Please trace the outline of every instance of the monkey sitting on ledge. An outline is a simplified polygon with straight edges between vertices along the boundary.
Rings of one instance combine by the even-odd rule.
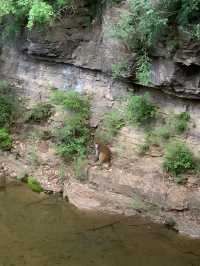
[[[103,144],[97,139],[94,140],[95,146],[95,162],[99,162],[99,165],[101,165],[105,163],[108,164],[108,167],[111,167],[111,159],[112,155],[111,151],[107,145]]]

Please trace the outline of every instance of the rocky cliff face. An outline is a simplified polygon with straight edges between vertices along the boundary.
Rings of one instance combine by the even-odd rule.
[[[93,94],[91,126],[96,128],[104,113],[112,107],[118,107],[122,98],[128,95],[129,90],[138,93],[148,90],[151,94],[152,98],[161,109],[165,113],[186,111],[190,113],[192,122],[197,125],[187,133],[186,141],[197,155],[200,151],[199,139],[200,127],[199,103],[165,94],[160,91],[185,98],[196,99],[200,97],[199,81],[200,77],[199,56],[200,47],[185,36],[179,36],[177,40],[181,44],[175,49],[170,49],[166,45],[159,43],[157,49],[152,54],[153,61],[152,68],[152,88],[140,88],[134,84],[134,55],[129,53],[120,42],[108,37],[106,31],[109,25],[119,18],[120,10],[127,7],[125,2],[123,4],[109,8],[104,13],[102,23],[95,21],[88,25],[88,16],[87,9],[83,4],[78,14],[69,16],[44,32],[34,32],[24,35],[15,46],[2,48],[0,70],[1,74],[15,83],[20,93],[27,97],[31,102],[48,99],[50,93],[49,88],[54,87],[64,90],[72,88],[78,91]],[[143,133],[133,128],[124,127],[117,138],[113,142],[111,149],[113,153],[112,169],[108,170],[91,167],[87,184],[81,184],[76,181],[66,165],[66,179],[64,184],[59,183],[58,169],[61,160],[52,153],[51,143],[42,141],[35,143],[38,148],[41,164],[40,168],[32,173],[47,190],[63,191],[72,203],[81,208],[129,214],[141,213],[150,216],[159,221],[164,221],[169,218],[175,220],[179,231],[195,236],[200,236],[199,222],[200,212],[200,187],[199,178],[192,175],[188,177],[188,186],[178,186],[166,178],[162,170],[162,155],[155,150],[144,158],[138,157],[135,147],[144,139]],[[130,70],[120,81],[111,79],[112,65],[125,59],[129,60]],[[26,166],[26,162],[23,157],[30,143],[22,143],[16,133],[16,148],[21,157],[14,168],[16,172]],[[10,169],[13,165],[13,156],[0,158]]]
[[[104,12],[102,22],[95,20],[91,23],[87,24],[90,19],[87,8],[82,4],[78,14],[69,16],[58,22],[53,27],[48,29],[44,32],[38,33],[34,32],[25,36],[25,41],[20,45],[20,49],[23,53],[36,59],[45,60],[52,62],[70,64],[81,68],[95,70],[111,76],[112,70],[112,65],[128,60],[129,70],[125,75],[128,81],[134,82],[134,71],[135,55],[129,52],[120,41],[110,38],[108,33],[109,25],[114,24],[119,18],[121,10],[127,8],[126,1],[118,5],[107,8]],[[200,45],[185,34],[181,34],[176,31],[174,45],[170,44],[157,43],[156,49],[152,53],[151,82],[151,86],[176,95],[176,96],[194,99],[199,99],[200,95],[200,62],[199,57],[200,49]]]

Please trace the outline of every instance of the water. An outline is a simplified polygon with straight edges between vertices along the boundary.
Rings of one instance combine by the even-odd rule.
[[[46,199],[40,195],[34,193],[24,186],[10,187],[5,191],[0,191],[0,266],[55,266],[59,265],[66,266],[187,266],[200,266],[200,240],[194,240],[188,239],[164,228],[163,226],[150,224],[148,221],[131,218],[114,217],[90,214],[78,211],[65,202],[57,198],[51,197]]]

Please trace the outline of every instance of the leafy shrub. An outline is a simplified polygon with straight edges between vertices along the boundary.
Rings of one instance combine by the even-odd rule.
[[[148,93],[143,96],[136,96],[138,95],[131,96],[128,102],[126,110],[126,115],[128,119],[130,122],[135,124],[142,125],[148,122],[149,122],[156,117],[156,113],[157,109],[155,105],[150,101]]]
[[[185,112],[181,112],[183,113],[172,115],[171,115],[167,121],[167,127],[170,129],[171,133],[172,134],[181,134],[185,132],[188,127],[188,123],[190,119],[190,115],[187,113]]]
[[[33,107],[27,114],[26,121],[29,122],[39,122],[46,121],[52,114],[52,105],[48,103],[39,103],[34,106]]]
[[[116,136],[119,131],[125,124],[125,123],[121,115],[121,114],[114,110],[110,112],[105,114],[103,121],[103,125],[102,125],[104,130],[104,134],[105,134],[108,141],[112,139],[112,138]]]
[[[12,145],[12,139],[11,137],[5,128],[0,128],[0,149],[4,151],[9,150],[11,149]]]
[[[151,1],[147,0],[129,0],[128,3],[129,3],[130,11],[123,11],[121,15],[119,22],[115,25],[113,30],[115,36],[121,39],[129,48],[133,49],[148,48],[156,41],[158,33],[159,35],[161,30],[166,25],[167,19],[162,17],[158,12],[152,5]]]
[[[127,72],[128,65],[128,61],[127,60],[123,60],[125,61],[115,64],[112,65],[112,76],[114,79],[118,78]]]
[[[29,11],[28,18],[28,22],[27,26],[30,30],[36,23],[41,24],[50,23],[53,19],[54,15],[54,11],[52,6],[49,4],[42,1],[33,1],[33,2]],[[23,4],[24,2],[23,0],[23,2],[21,1]]]
[[[89,128],[86,123],[85,125],[85,120],[79,115],[74,115],[68,120],[67,120],[62,128],[56,129],[55,134],[57,143],[57,147],[58,153],[66,159],[69,160],[73,159],[78,156],[87,154],[87,148],[90,137],[90,132]]]
[[[195,28],[195,30],[194,34],[199,41],[200,39],[200,24],[197,24]]]
[[[0,18],[3,23],[4,28],[10,25],[14,26],[17,25],[22,26],[26,25],[30,30],[34,26],[40,24],[47,24],[51,23],[58,14],[60,9],[63,9],[63,7],[70,7],[74,4],[74,0],[65,0],[47,1],[39,0],[35,1],[31,0],[17,0],[15,1],[11,0],[7,1],[3,0],[0,0]]]
[[[148,85],[150,81],[150,59],[148,54],[149,50],[153,47],[161,33],[166,27],[167,22],[167,18],[164,18],[153,6],[150,0],[128,0],[129,7],[129,11],[122,11],[120,19],[116,25],[113,25],[110,31],[110,35],[121,40],[130,50],[138,52],[137,64],[136,73],[136,77],[140,83],[144,85]]]
[[[17,119],[17,115],[19,112],[20,108],[20,104],[18,101],[18,99],[14,92],[13,88],[5,81],[4,80],[0,80],[0,127],[9,127],[14,121],[16,117]]]
[[[151,79],[150,76],[150,71],[151,61],[149,57],[145,51],[143,54],[138,56],[136,65],[137,65],[136,77],[138,81],[141,85],[146,85],[150,84]]]
[[[27,184],[28,186],[32,191],[40,193],[43,192],[43,189],[38,181],[37,181],[31,176],[30,175],[27,179]]]
[[[195,162],[194,157],[192,153],[183,142],[177,141],[173,141],[167,145],[166,148],[165,153],[163,166],[166,171],[170,173],[174,176],[176,176],[180,175],[184,173],[188,170],[196,168],[195,167]]]
[[[147,140],[149,144],[158,145],[158,146],[162,145],[172,137],[179,135],[185,132],[185,131],[188,127],[188,123],[190,118],[189,114],[185,112],[182,112],[184,113],[170,115],[166,120],[166,121],[165,125],[156,128],[150,132],[149,132],[147,136]]]
[[[156,46],[158,40],[170,35],[173,30],[171,30],[172,25],[177,25],[177,29],[180,31],[186,32],[197,37],[198,41],[200,38],[199,13],[200,9],[200,0],[159,0],[156,4],[149,0],[128,0],[129,8],[128,10],[122,10],[120,19],[116,24],[111,26],[110,35],[113,37],[120,39],[129,50],[137,53],[138,57],[137,60],[136,77],[140,84],[146,85],[149,83],[150,71],[150,63],[151,65],[150,54],[151,50]]]
[[[147,134],[147,141],[149,144],[150,145],[156,145],[160,146],[161,145],[170,139],[171,135],[171,131],[170,131],[169,127],[165,126],[161,126],[161,127],[156,128]]]
[[[52,98],[54,102],[54,103],[62,105],[67,109],[72,111],[75,112],[79,113],[79,114],[88,118],[90,113],[90,103],[88,97],[81,94],[75,91],[71,90],[65,92],[63,91],[56,90],[53,94]]]
[[[13,119],[13,107],[12,103],[8,97],[6,96],[0,96],[0,127],[5,126],[6,126],[10,125]]]

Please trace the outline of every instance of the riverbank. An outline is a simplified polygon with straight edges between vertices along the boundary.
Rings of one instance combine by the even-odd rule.
[[[82,181],[77,179],[72,165],[63,160],[56,152],[54,141],[51,137],[46,138],[47,131],[50,137],[53,123],[60,121],[61,115],[59,112],[55,111],[54,115],[50,117],[48,121],[41,124],[18,124],[13,130],[13,147],[11,152],[3,152],[0,154],[1,170],[7,178],[8,183],[17,179],[21,179],[25,176],[31,176],[38,181],[46,192],[57,193],[62,194],[64,198],[81,210],[85,210],[95,212],[132,216],[139,215],[144,217],[148,217],[153,221],[166,224],[183,234],[193,237],[200,237],[200,204],[199,200],[200,188],[200,180],[197,174],[191,173],[187,175],[187,183],[182,185],[176,184],[163,172],[162,165],[163,155],[159,148],[154,147],[144,156],[139,155],[137,151],[137,147],[144,138],[143,132],[138,129],[128,127],[124,127],[113,141],[110,147],[112,151],[112,165],[110,169],[95,165],[86,166],[87,178]],[[188,132],[186,140],[192,145],[191,139],[192,137]],[[91,153],[89,157],[89,162],[93,162],[95,154]]]

